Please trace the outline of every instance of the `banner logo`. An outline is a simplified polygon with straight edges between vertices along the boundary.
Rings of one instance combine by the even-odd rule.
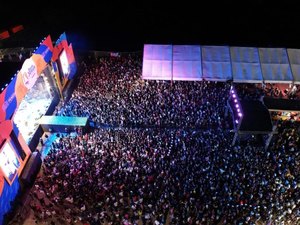
[[[27,89],[33,88],[32,87],[35,83],[38,77],[37,68],[34,62],[31,58],[27,59],[26,59],[24,63],[20,72],[23,80],[23,82]]]

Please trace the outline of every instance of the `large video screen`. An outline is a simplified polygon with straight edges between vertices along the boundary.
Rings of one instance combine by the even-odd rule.
[[[65,50],[63,50],[59,57],[60,64],[63,75],[65,78],[69,76],[70,73],[70,69],[68,61],[67,55]]]
[[[0,152],[0,167],[7,180],[9,184],[11,184],[16,176],[19,166],[20,168],[20,163],[13,149],[9,143],[7,142],[6,142]]]

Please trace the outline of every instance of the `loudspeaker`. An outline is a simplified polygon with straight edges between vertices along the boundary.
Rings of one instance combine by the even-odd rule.
[[[40,152],[36,151],[31,154],[29,159],[26,164],[21,174],[20,179],[21,183],[26,187],[27,186],[32,186],[41,167],[42,163],[41,155]]]

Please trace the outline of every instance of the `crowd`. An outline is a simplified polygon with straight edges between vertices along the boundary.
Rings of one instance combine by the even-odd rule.
[[[101,58],[100,62],[90,66],[82,77],[78,89],[74,91],[73,96],[70,101],[61,108],[57,109],[56,114],[66,116],[88,116],[91,120],[101,124],[138,127],[152,126],[202,128],[222,127],[225,128],[230,125],[226,123],[225,114],[225,110],[226,102],[230,86],[228,83],[210,82],[173,82],[172,84],[168,81],[146,81],[141,79],[141,62],[132,57],[126,59],[122,58]]]
[[[280,121],[277,134],[267,149],[252,137],[232,147],[231,117],[226,114],[226,102],[229,94],[230,84],[204,81],[200,82],[181,82],[145,81],[141,80],[141,59],[132,57],[103,58],[96,64],[87,66],[79,85],[69,102],[56,109],[56,115],[73,116],[86,116],[100,126],[85,134],[79,130],[75,136],[69,135],[60,138],[53,144],[50,152],[44,161],[43,174],[35,183],[35,193],[43,193],[48,200],[46,213],[40,208],[35,210],[38,218],[43,219],[57,215],[65,224],[74,224],[78,221],[91,224],[195,224],[300,224],[300,154],[299,125],[292,121]],[[103,123],[112,127],[103,128]]]

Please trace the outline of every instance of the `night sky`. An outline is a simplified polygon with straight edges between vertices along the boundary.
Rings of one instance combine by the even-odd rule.
[[[259,47],[285,47],[300,48],[300,8],[296,5],[282,2],[269,4],[262,0],[244,1],[239,2],[228,0],[221,3],[214,1],[205,4],[201,1],[192,3],[187,1],[173,2],[163,5],[159,2],[153,1],[133,3],[124,2],[120,3],[96,1],[88,4],[83,0],[81,4],[60,2],[55,4],[48,2],[42,3],[39,10],[25,6],[1,6],[0,25],[0,30],[16,24],[23,24],[30,34],[41,39],[49,33],[55,41],[64,30],[75,48],[115,51],[141,51],[144,43],[163,44],[189,44],[212,45],[248,46]],[[35,47],[39,44],[29,43]]]

